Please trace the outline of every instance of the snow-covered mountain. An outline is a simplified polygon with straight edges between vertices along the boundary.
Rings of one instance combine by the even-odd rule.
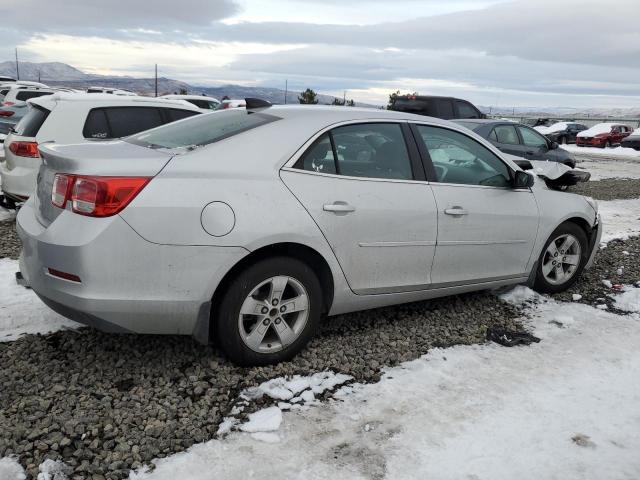
[[[85,73],[67,64],[59,62],[45,62],[43,63],[19,62],[20,79],[36,81],[40,78],[41,81],[62,80],[83,80],[95,77]],[[0,63],[0,75],[16,77],[16,65],[15,61],[6,61]]]

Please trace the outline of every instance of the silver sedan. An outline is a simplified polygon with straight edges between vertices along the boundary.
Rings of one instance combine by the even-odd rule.
[[[23,277],[48,306],[70,318],[105,331],[192,335],[201,342],[215,340],[231,359],[242,365],[274,363],[294,356],[312,337],[324,316],[515,284],[527,284],[543,292],[558,292],[568,288],[592,261],[602,231],[595,201],[578,195],[550,190],[478,135],[454,123],[422,116],[369,109],[308,106],[273,106],[248,100],[247,107],[195,117],[137,134],[122,141],[77,145],[43,145],[37,192],[21,209],[16,222],[24,247],[20,262]]]

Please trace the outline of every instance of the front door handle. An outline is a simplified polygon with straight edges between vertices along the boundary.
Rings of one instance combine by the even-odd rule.
[[[445,208],[444,213],[448,215],[459,216],[466,215],[468,214],[467,210],[466,210],[461,207],[453,207],[449,208]]]
[[[323,210],[328,212],[339,213],[348,213],[353,212],[357,209],[354,206],[350,205],[345,202],[341,202],[337,201],[332,204],[327,204],[323,205]]]

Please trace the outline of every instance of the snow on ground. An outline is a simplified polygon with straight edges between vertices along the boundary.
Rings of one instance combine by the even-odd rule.
[[[16,340],[22,334],[44,333],[66,328],[77,328],[79,324],[66,319],[51,310],[37,297],[33,291],[18,285],[15,280],[15,272],[19,270],[17,261],[9,259],[0,259],[0,341],[9,341]]]
[[[618,147],[612,148],[579,147],[573,144],[571,145],[563,145],[560,147],[574,154],[580,154],[598,157],[620,158],[629,159],[636,159],[640,160],[640,151],[629,148]]]
[[[625,200],[599,201],[598,204],[603,224],[603,233],[601,243],[605,244],[614,239],[626,239],[632,236],[640,235],[640,199],[629,199]]]
[[[640,161],[606,160],[607,161],[585,158],[576,165],[576,169],[588,171],[591,174],[590,181],[598,181],[604,179],[617,178],[636,179],[640,179]]]
[[[21,466],[15,458],[5,457],[0,459],[0,480],[26,480],[26,474]]]
[[[0,221],[4,221],[11,220],[15,217],[15,211],[6,209],[2,207],[0,207]]]
[[[186,452],[156,461],[155,471],[131,473],[131,480],[159,480],[179,478],[196,480],[212,478],[237,479],[243,478],[316,479],[326,478],[479,479],[528,479],[551,478],[574,479],[628,479],[640,477],[640,383],[636,382],[640,364],[640,315],[620,316],[582,304],[558,303],[541,297],[522,286],[504,298],[520,301],[536,299],[539,303],[530,307],[532,329],[543,341],[528,347],[507,348],[492,344],[436,349],[420,359],[388,370],[379,384],[346,386],[336,395],[337,400],[305,412],[285,413],[280,429],[265,438],[238,432],[193,447]]]
[[[640,288],[630,286],[626,286],[622,294],[613,296],[615,300],[615,307],[616,307],[623,311],[640,313]]]

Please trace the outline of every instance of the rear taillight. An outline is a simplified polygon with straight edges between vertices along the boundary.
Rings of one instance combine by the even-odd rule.
[[[55,174],[52,190],[52,195],[51,199],[54,206],[61,208],[65,207],[68,196],[69,196],[70,188],[73,182],[73,177],[68,175],[60,174]]]
[[[26,157],[37,158],[40,156],[38,150],[38,142],[32,142],[16,141],[9,144],[9,149],[14,155],[22,157]]]
[[[80,176],[61,174],[56,174],[52,192],[52,203],[59,208],[65,208],[67,201],[71,202],[73,212],[83,215],[95,217],[107,217],[117,214],[128,205],[150,180],[150,177],[114,177]],[[65,199],[60,199],[63,194]]]
[[[223,103],[223,109],[228,109],[230,108],[230,104],[229,103],[225,103],[224,105]]]
[[[9,117],[15,114],[15,112],[10,110],[0,110],[0,117]]]
[[[15,102],[7,101],[3,103],[2,104],[2,105],[7,106],[11,106],[15,105]]]

